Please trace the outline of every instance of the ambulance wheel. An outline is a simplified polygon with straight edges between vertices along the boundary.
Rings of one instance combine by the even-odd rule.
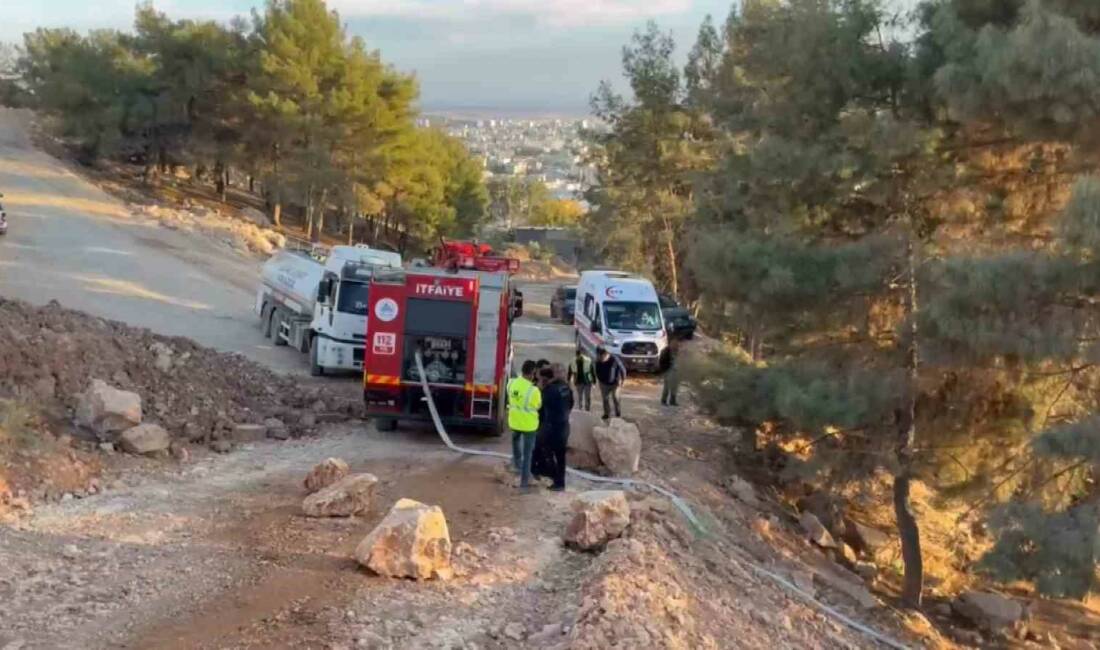
[[[311,376],[322,376],[324,373],[324,368],[318,363],[319,349],[318,341],[314,338],[309,342],[310,362],[310,372]]]
[[[397,430],[397,420],[393,418],[375,418],[375,426],[378,431],[383,432],[391,432]]]
[[[271,320],[272,336],[274,346],[286,346],[287,344],[286,340],[282,338],[280,332],[283,319],[283,310],[280,308],[275,308],[272,312]]]

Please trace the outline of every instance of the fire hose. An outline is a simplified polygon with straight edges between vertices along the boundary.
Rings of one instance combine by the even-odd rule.
[[[907,646],[870,628],[823,603],[785,578],[748,559],[743,553],[739,553],[742,557],[742,562],[757,573],[769,578],[819,609],[848,626],[861,632],[887,646],[899,650],[907,650]],[[601,476],[573,468],[566,468],[568,474],[593,482],[614,484],[629,488],[648,488],[668,498],[672,503],[700,533],[706,534],[706,529],[694,514],[690,507],[681,497],[662,487],[648,482],[634,479]],[[445,445],[451,450],[463,454],[512,460],[512,456],[504,453],[458,446],[451,439],[443,425],[428,384],[421,353],[418,349],[414,357],[420,382],[436,432]]]

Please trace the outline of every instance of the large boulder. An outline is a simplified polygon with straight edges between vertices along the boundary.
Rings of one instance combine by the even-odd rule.
[[[402,498],[394,505],[386,516],[356,548],[355,557],[359,564],[380,575],[418,579],[442,578],[449,579],[453,574],[451,563],[451,544],[447,523],[442,510],[437,506],[429,506],[411,499]]]
[[[568,466],[580,469],[597,469],[600,465],[599,450],[593,432],[599,423],[598,418],[589,412],[574,410],[570,414],[570,433],[567,445],[567,462]]]
[[[302,504],[303,514],[313,517],[348,517],[367,512],[371,506],[374,489],[379,479],[370,474],[364,473],[345,477],[311,495],[305,497]]]
[[[171,436],[163,427],[150,423],[145,423],[128,429],[121,434],[118,443],[124,451],[135,454],[151,454],[169,449],[171,442]]]
[[[328,458],[315,466],[302,482],[307,493],[312,494],[335,483],[349,474],[349,466],[344,460],[337,458]]]
[[[629,476],[638,470],[641,451],[641,437],[637,426],[619,418],[613,418],[606,427],[597,427],[593,428],[593,434],[598,450],[600,460],[615,476]]]
[[[880,561],[888,554],[894,542],[890,535],[880,530],[856,521],[847,517],[844,521],[844,540],[850,544],[856,551]]]
[[[263,212],[253,207],[246,207],[240,210],[240,215],[246,220],[258,226],[268,227],[272,225],[270,218]]]
[[[799,522],[804,531],[811,542],[822,548],[836,548],[836,544],[835,540],[831,534],[821,522],[816,515],[808,511],[803,511],[800,516]]]
[[[140,396],[136,393],[116,389],[100,379],[93,379],[88,389],[78,397],[76,412],[77,423],[103,436],[124,431],[141,423],[142,419],[142,405]]]
[[[981,628],[994,632],[1013,627],[1025,618],[1026,610],[1020,603],[1010,598],[996,593],[979,591],[969,591],[960,595],[956,601],[952,604],[952,608],[959,614]]]
[[[564,537],[566,543],[585,550],[600,548],[609,541],[620,536],[630,523],[631,509],[624,492],[620,490],[602,490],[585,492],[578,495],[571,505],[573,516],[568,525]]]

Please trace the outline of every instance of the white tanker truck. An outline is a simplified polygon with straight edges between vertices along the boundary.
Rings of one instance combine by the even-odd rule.
[[[376,268],[401,268],[401,258],[398,253],[357,246],[334,246],[325,254],[316,251],[282,250],[263,264],[255,307],[265,337],[272,338],[275,346],[289,346],[310,355],[311,374],[318,376],[329,370],[361,371],[365,344],[369,283]]]

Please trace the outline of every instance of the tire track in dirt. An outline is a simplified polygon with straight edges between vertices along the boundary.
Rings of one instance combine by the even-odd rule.
[[[488,525],[516,525],[522,514],[521,502],[495,481],[489,465],[458,458],[426,470],[403,472],[391,463],[366,462],[352,469],[372,472],[381,479],[371,512],[366,517],[350,519],[311,519],[300,516],[299,505],[302,494],[296,482],[272,481],[268,486],[241,498],[242,507],[253,513],[242,521],[216,528],[204,542],[229,549],[253,569],[237,579],[236,587],[212,595],[198,607],[186,612],[169,612],[119,648],[159,648],[170,649],[274,647],[324,647],[330,633],[328,620],[361,590],[370,589],[387,580],[369,575],[352,560],[355,547],[398,498],[407,497],[443,507],[454,542],[483,533]]]

